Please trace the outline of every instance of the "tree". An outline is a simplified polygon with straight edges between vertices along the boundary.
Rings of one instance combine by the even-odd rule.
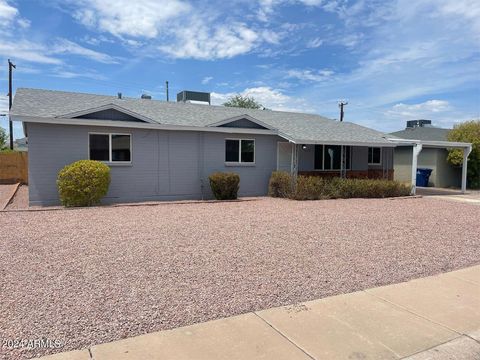
[[[6,144],[7,140],[7,135],[5,130],[1,127],[0,128],[0,150],[4,148]]]
[[[467,183],[470,188],[480,188],[480,120],[472,120],[454,126],[454,128],[449,132],[448,137],[449,141],[472,143],[472,150],[469,156],[467,172]],[[448,156],[448,161],[455,165],[462,165],[463,161],[463,150],[459,149],[450,149]]]
[[[252,97],[246,96],[242,96],[240,93],[229,98],[227,102],[223,103],[223,106],[230,107],[246,108],[253,109],[259,109],[264,107],[259,103]]]

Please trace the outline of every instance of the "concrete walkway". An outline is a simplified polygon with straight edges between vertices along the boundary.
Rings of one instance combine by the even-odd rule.
[[[476,190],[469,190],[464,194],[457,190],[438,188],[418,187],[417,190],[417,194],[419,195],[450,201],[467,203],[474,205],[480,205],[480,191]]]
[[[291,359],[394,359],[426,360],[431,359],[480,359],[480,265],[461,270],[393,285],[311,301],[305,303],[271,309],[150,334],[94,346],[89,349],[47,356],[43,360],[132,360],[243,359],[285,360]]]

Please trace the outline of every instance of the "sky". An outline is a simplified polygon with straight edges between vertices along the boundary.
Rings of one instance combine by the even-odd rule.
[[[0,65],[0,114],[8,113],[8,57],[17,65],[14,75],[14,88],[27,87],[115,95],[120,91],[124,96],[137,97],[144,93],[165,101],[165,80],[169,81],[170,98],[175,100],[177,91],[188,90],[212,92],[213,104],[221,104],[235,93],[252,96],[269,109],[315,113],[332,118],[339,118],[339,100],[349,101],[345,108],[345,120],[386,132],[402,130],[407,119],[430,118],[437,127],[450,127],[456,123],[480,117],[480,1],[476,0],[234,0],[227,1],[153,0],[0,0]],[[15,124],[15,138],[23,136],[20,124]],[[7,117],[0,117],[0,126],[7,128]]]

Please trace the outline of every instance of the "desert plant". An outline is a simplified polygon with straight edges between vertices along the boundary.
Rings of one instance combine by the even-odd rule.
[[[209,176],[209,180],[211,189],[215,199],[220,200],[230,200],[237,199],[237,196],[239,188],[240,178],[238,174],[231,172],[215,172]]]
[[[102,162],[90,160],[81,160],[65,166],[59,173],[57,180],[57,185],[61,202],[65,206],[69,207],[78,206],[91,206],[99,203],[102,197],[106,196],[110,182],[110,168]]]
[[[469,156],[467,171],[467,177],[468,187],[473,188],[480,188],[480,120],[472,120],[454,126],[453,130],[448,133],[448,140],[458,142],[467,142],[472,143],[472,151]],[[463,149],[450,149],[447,160],[454,165],[462,165],[463,161]]]
[[[296,186],[291,198],[298,200],[314,200],[325,199],[348,198],[378,198],[406,196],[410,195],[411,187],[398,182],[389,180],[373,179],[343,179],[339,178],[325,179],[320,177],[298,176]]]
[[[277,197],[284,198],[290,197],[293,189],[293,185],[292,178],[291,174],[285,171],[273,171],[269,181],[269,187],[268,192],[269,196],[273,197]]]

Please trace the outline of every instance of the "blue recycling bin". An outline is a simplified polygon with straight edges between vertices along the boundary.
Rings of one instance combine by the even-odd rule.
[[[432,170],[433,169],[423,168],[417,168],[416,177],[416,186],[425,187],[427,187],[429,182],[429,178],[431,174]]]

